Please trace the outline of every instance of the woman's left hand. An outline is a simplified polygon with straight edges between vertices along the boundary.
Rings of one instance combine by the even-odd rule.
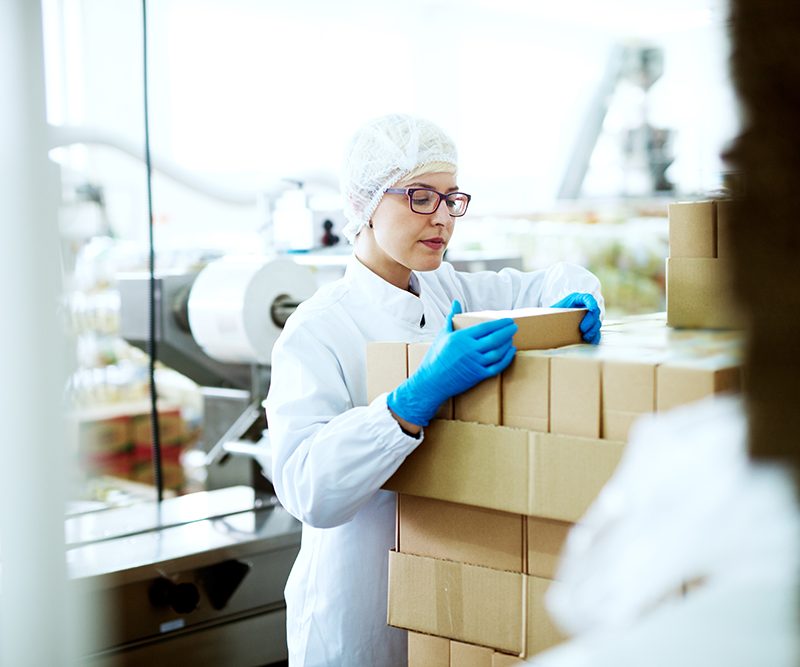
[[[580,328],[583,340],[588,343],[597,345],[601,337],[600,329],[601,329],[600,309],[594,296],[588,293],[580,293],[576,292],[568,295],[551,306],[551,307],[568,308],[586,308],[589,310],[580,323]]]

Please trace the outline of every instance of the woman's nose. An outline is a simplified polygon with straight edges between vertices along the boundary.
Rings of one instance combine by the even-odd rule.
[[[452,218],[449,213],[446,200],[442,198],[439,203],[439,205],[433,214],[431,214],[432,223],[438,225],[445,225],[451,222]]]

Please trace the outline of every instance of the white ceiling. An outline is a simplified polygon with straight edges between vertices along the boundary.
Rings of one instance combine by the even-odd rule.
[[[497,17],[501,15],[516,16],[567,26],[572,25],[618,36],[647,37],[717,24],[721,25],[727,20],[728,0],[559,0],[555,2],[551,0],[407,0],[404,4],[404,11],[434,9],[462,14],[476,12]],[[357,5],[366,1],[372,10],[383,6],[381,0],[349,0]],[[396,3],[387,2],[386,7],[396,11]]]

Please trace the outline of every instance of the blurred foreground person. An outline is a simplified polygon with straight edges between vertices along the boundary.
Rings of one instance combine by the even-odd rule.
[[[561,583],[553,585],[547,602],[554,618],[574,639],[529,661],[541,667],[667,666],[794,667],[800,664],[800,513],[798,506],[800,443],[794,418],[800,393],[800,303],[798,257],[800,238],[796,191],[800,176],[800,66],[800,2],[794,1],[733,0],[731,5],[732,71],[742,108],[744,128],[726,157],[741,182],[733,218],[734,289],[746,318],[746,394],[701,403],[641,422],[631,435],[631,442],[616,474],[568,540],[559,575]],[[678,594],[683,582],[690,582],[686,596]]]
[[[740,667],[751,666],[794,667],[800,663],[800,512],[798,508],[800,444],[794,419],[800,394],[800,302],[798,258],[800,238],[796,191],[800,176],[800,66],[800,4],[795,0],[733,0],[731,7],[732,70],[743,113],[743,130],[726,157],[739,176],[738,202],[733,212],[734,289],[746,319],[745,395],[707,401],[642,421],[633,431],[627,452],[616,474],[568,540],[557,583],[551,589],[547,604],[557,621],[574,639],[529,661],[540,667],[621,666]],[[690,582],[686,596],[679,593],[684,582]]]

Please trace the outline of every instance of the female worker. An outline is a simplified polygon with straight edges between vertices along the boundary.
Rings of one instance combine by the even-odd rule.
[[[395,495],[380,488],[424,438],[424,429],[443,401],[504,370],[516,352],[510,341],[517,328],[509,318],[453,332],[452,315],[464,311],[557,305],[589,308],[581,326],[585,341],[598,342],[603,301],[597,278],[583,268],[561,264],[528,274],[514,270],[462,274],[442,260],[458,218],[465,213],[471,197],[459,190],[456,178],[456,152],[453,142],[433,123],[406,115],[389,115],[370,122],[352,138],[341,177],[347,225],[343,231],[355,248],[343,278],[325,286],[299,307],[286,325],[273,351],[271,386],[266,405],[273,451],[272,481],[283,507],[303,522],[302,546],[286,587],[288,643],[291,667],[398,667],[406,664],[406,633],[386,625],[388,553],[395,540]],[[393,391],[367,403],[365,351],[368,341],[420,341],[437,337],[416,373]]]

